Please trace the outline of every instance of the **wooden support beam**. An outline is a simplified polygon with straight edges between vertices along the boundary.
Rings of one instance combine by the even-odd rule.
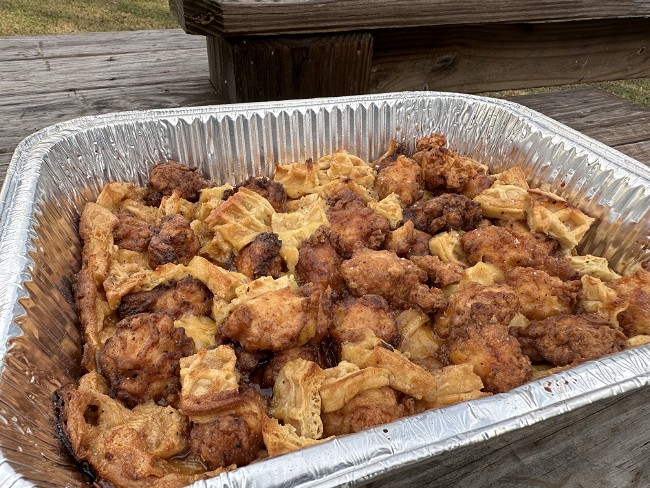
[[[638,18],[650,16],[650,2],[635,0],[507,0],[501,0],[497,3],[480,0],[393,0],[277,0],[264,2],[256,0],[169,0],[170,9],[183,29],[188,33],[214,36],[307,34],[390,28],[403,28],[421,26],[499,23],[574,21],[594,19]]]
[[[210,79],[221,100],[228,102],[244,102],[362,94],[368,92],[372,54],[372,36],[367,33],[347,33],[335,35],[228,38],[207,36],[208,54],[210,69]]]

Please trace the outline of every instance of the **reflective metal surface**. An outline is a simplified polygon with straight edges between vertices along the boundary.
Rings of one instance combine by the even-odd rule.
[[[23,141],[15,151],[0,198],[0,486],[80,486],[83,480],[77,467],[66,457],[55,437],[51,398],[53,390],[78,376],[80,338],[70,287],[71,277],[79,268],[80,243],[75,229],[83,204],[94,199],[104,184],[112,180],[144,182],[150,166],[170,158],[196,166],[216,183],[234,183],[254,174],[271,174],[275,164],[315,158],[342,147],[369,161],[382,154],[393,138],[413,149],[416,139],[437,130],[448,136],[450,148],[489,165],[495,171],[519,164],[530,177],[530,185],[557,192],[598,220],[580,246],[580,251],[606,256],[619,273],[650,257],[650,171],[646,166],[527,108],[505,101],[448,93],[412,92],[366,96],[125,113],[78,119],[44,129]],[[274,459],[262,461],[195,486],[299,486],[355,484],[432,457],[436,454],[522,427],[599,400],[650,384],[650,346],[629,350],[523,386],[508,393],[432,411]]]

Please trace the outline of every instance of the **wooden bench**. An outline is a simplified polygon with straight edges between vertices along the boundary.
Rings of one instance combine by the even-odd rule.
[[[171,10],[186,33],[206,35],[211,81],[222,101],[238,102],[428,89],[471,93],[642,77],[650,76],[650,3],[632,0],[578,1],[537,0],[502,0],[498,2],[437,0],[277,0],[270,2],[251,0],[169,0]]]

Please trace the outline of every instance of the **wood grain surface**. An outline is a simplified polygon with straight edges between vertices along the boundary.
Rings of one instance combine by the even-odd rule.
[[[360,32],[329,35],[252,38],[227,38],[207,36],[210,78],[221,99],[229,103],[307,98],[364,94],[368,92],[372,55],[372,35]]]
[[[0,39],[0,67],[0,179],[2,183],[12,153],[19,141],[38,129],[79,116],[134,109],[147,109],[210,104],[218,101],[207,77],[207,56],[203,38],[183,35],[181,31],[153,31],[145,33],[116,33]],[[633,393],[599,402],[579,410],[462,450],[442,455],[429,465],[412,467],[403,473],[372,482],[377,486],[406,487],[573,487],[617,488],[650,486],[650,388],[644,388]],[[595,88],[520,96],[511,99],[547,115],[650,165],[650,111]]]
[[[377,92],[426,89],[472,93],[643,77],[650,76],[650,19],[623,19],[535,24],[506,24],[432,27],[397,30],[392,29],[373,32],[373,54],[370,92]]]
[[[169,0],[171,10],[181,26],[187,33],[219,36],[334,32],[422,26],[528,22],[544,22],[641,17],[650,16],[650,2],[630,0],[540,0],[533,2],[526,0],[501,0],[497,3],[480,0],[402,0],[396,1],[374,0],[277,0],[273,1],[241,0],[216,1],[212,0]]]

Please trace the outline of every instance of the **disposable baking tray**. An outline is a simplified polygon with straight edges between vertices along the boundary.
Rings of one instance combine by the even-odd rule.
[[[581,245],[581,251],[606,256],[620,273],[649,259],[650,172],[646,166],[543,115],[511,102],[466,95],[434,92],[407,92],[378,95],[121,113],[77,119],[47,128],[25,139],[15,150],[0,199],[0,486],[81,486],[84,479],[55,439],[51,392],[78,376],[80,340],[70,287],[71,276],[79,267],[80,242],[75,228],[84,203],[94,199],[104,184],[114,179],[144,183],[149,167],[168,158],[196,166],[216,183],[235,182],[253,174],[271,174],[276,163],[307,160],[344,148],[368,161],[382,154],[393,138],[412,149],[417,138],[437,130],[447,135],[451,148],[489,165],[495,171],[520,164],[531,177],[531,185],[561,194],[598,220]],[[614,396],[650,384],[650,347],[645,346],[606,357],[501,394],[428,412],[278,458],[262,461],[195,485],[205,487],[335,486],[359,484],[433,459],[439,454],[553,417],[603,398]]]

